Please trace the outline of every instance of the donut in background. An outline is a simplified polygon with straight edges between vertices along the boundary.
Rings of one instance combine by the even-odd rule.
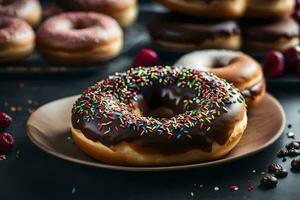
[[[69,65],[74,64],[72,65],[86,64],[101,61],[105,61],[115,57],[120,53],[123,45],[123,33],[121,28],[117,22],[113,18],[99,13],[85,12],[69,12],[54,16],[48,19],[41,25],[37,31],[37,47],[40,53],[47,59],[55,63],[60,63]]]
[[[0,1],[0,16],[7,16],[20,18],[24,20],[30,25],[34,27],[36,27],[39,23],[41,19],[42,13],[41,5],[40,4],[38,0],[2,0],[4,1]]]
[[[31,27],[28,23],[21,19],[10,17],[5,17],[1,16],[0,19],[0,63],[2,63],[21,60],[29,56],[33,52],[35,45],[35,33]]]
[[[266,90],[266,86],[264,77],[262,69],[258,62],[257,62],[252,58],[247,55],[237,51],[219,50],[205,50],[201,51],[197,51],[189,53],[180,58],[175,62],[174,66],[183,66],[183,67],[195,69],[203,71],[209,71],[235,85],[239,89],[241,93],[244,97],[247,105],[249,109],[256,107],[261,101],[264,95]]]

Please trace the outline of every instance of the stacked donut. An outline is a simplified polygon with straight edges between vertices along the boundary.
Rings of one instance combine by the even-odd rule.
[[[55,5],[48,9],[43,14],[43,23],[39,24],[42,18],[41,4],[36,0],[5,0],[0,2],[0,63],[22,60],[32,54],[36,45],[38,51],[48,60],[55,63],[60,63],[70,65],[86,64],[99,61],[105,61],[115,57],[120,53],[123,46],[123,32],[120,26],[126,27],[132,24],[136,18],[137,14],[137,0],[131,0],[120,1],[110,0],[79,0],[57,1],[56,3],[59,7]],[[36,35],[33,28],[37,28]],[[68,11],[64,13],[63,10]]]
[[[152,19],[149,25],[149,32],[154,42],[163,47],[174,49],[201,49],[210,48],[229,49],[234,50],[241,49],[259,51],[265,51],[272,49],[284,50],[288,48],[299,44],[299,26],[290,16],[293,11],[295,4],[295,0],[267,0],[263,1],[249,0],[235,0],[231,1],[215,0],[208,1],[204,0],[157,0],[163,5],[175,12],[158,14]]]

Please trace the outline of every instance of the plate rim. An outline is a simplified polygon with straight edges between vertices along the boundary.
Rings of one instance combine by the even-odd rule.
[[[141,166],[128,166],[114,165],[103,163],[99,161],[96,162],[86,161],[80,159],[67,156],[64,154],[50,149],[44,145],[35,140],[31,133],[29,129],[31,128],[30,122],[35,114],[37,110],[50,104],[52,104],[65,99],[70,99],[76,97],[80,95],[75,95],[58,99],[47,103],[39,107],[35,112],[31,114],[27,121],[26,126],[26,131],[27,135],[33,144],[34,144],[39,148],[45,152],[56,157],[75,163],[95,167],[106,169],[123,171],[140,172],[153,172],[185,170],[215,166],[228,163],[229,162],[239,160],[243,158],[248,157],[261,151],[265,149],[271,145],[280,138],[283,133],[286,123],[286,116],[284,110],[282,106],[277,99],[267,92],[265,95],[269,97],[277,106],[279,110],[282,117],[282,125],[274,136],[266,143],[255,150],[248,153],[242,155],[225,158],[220,159],[207,162],[199,163],[195,163],[183,165],[163,166],[159,167],[155,166],[154,167],[148,166],[145,167]]]

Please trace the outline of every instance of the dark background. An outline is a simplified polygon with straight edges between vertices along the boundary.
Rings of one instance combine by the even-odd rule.
[[[141,47],[148,46],[152,47],[148,40],[144,40],[126,53],[120,58],[115,59],[114,64],[87,72],[55,74],[28,74],[24,75],[8,74],[0,74],[0,110],[8,113],[14,118],[14,122],[9,131],[15,138],[16,143],[15,148],[5,161],[0,161],[0,200],[23,199],[101,199],[119,199],[148,200],[153,199],[157,200],[164,199],[253,199],[284,199],[293,200],[299,199],[300,189],[300,174],[290,172],[290,158],[285,163],[276,157],[276,152],[291,140],[285,135],[289,130],[296,133],[296,139],[300,140],[299,128],[300,122],[300,107],[299,103],[300,97],[299,82],[297,77],[292,80],[286,79],[274,80],[268,80],[268,91],[280,100],[285,110],[288,124],[292,125],[291,129],[287,128],[279,140],[267,149],[250,157],[220,166],[183,171],[178,171],[158,173],[140,173],[113,171],[76,164],[56,158],[42,151],[32,144],[26,134],[26,122],[29,116],[28,109],[33,109],[50,101],[60,98],[80,93],[88,86],[114,72],[128,68],[134,56]],[[281,163],[289,172],[288,177],[279,181],[278,187],[270,190],[262,190],[258,188],[261,172],[265,171],[267,166],[273,162]],[[152,5],[143,3],[142,7],[145,11],[140,14],[139,23],[143,25],[151,13],[146,11],[153,10]],[[160,52],[162,63],[172,63],[178,55],[173,53]],[[230,190],[230,185],[238,185],[239,191]],[[246,189],[249,185],[254,186],[254,190],[250,192]],[[215,191],[213,187],[219,187],[220,191]]]

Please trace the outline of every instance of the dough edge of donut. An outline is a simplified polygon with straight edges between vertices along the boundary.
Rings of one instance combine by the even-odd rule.
[[[110,164],[125,166],[165,166],[178,165],[189,164],[208,161],[215,160],[225,155],[231,151],[239,142],[246,128],[247,124],[247,115],[245,110],[242,120],[236,122],[233,130],[231,135],[228,140],[224,145],[220,145],[215,142],[213,144],[213,148],[212,152],[205,152],[199,149],[194,149],[184,153],[178,154],[169,155],[159,154],[145,154],[139,153],[135,151],[125,142],[121,142],[120,144],[116,145],[111,148],[104,145],[100,142],[95,142],[85,137],[83,133],[79,130],[74,128],[71,126],[72,137],[74,142],[78,145],[81,150],[91,157],[102,162]]]

